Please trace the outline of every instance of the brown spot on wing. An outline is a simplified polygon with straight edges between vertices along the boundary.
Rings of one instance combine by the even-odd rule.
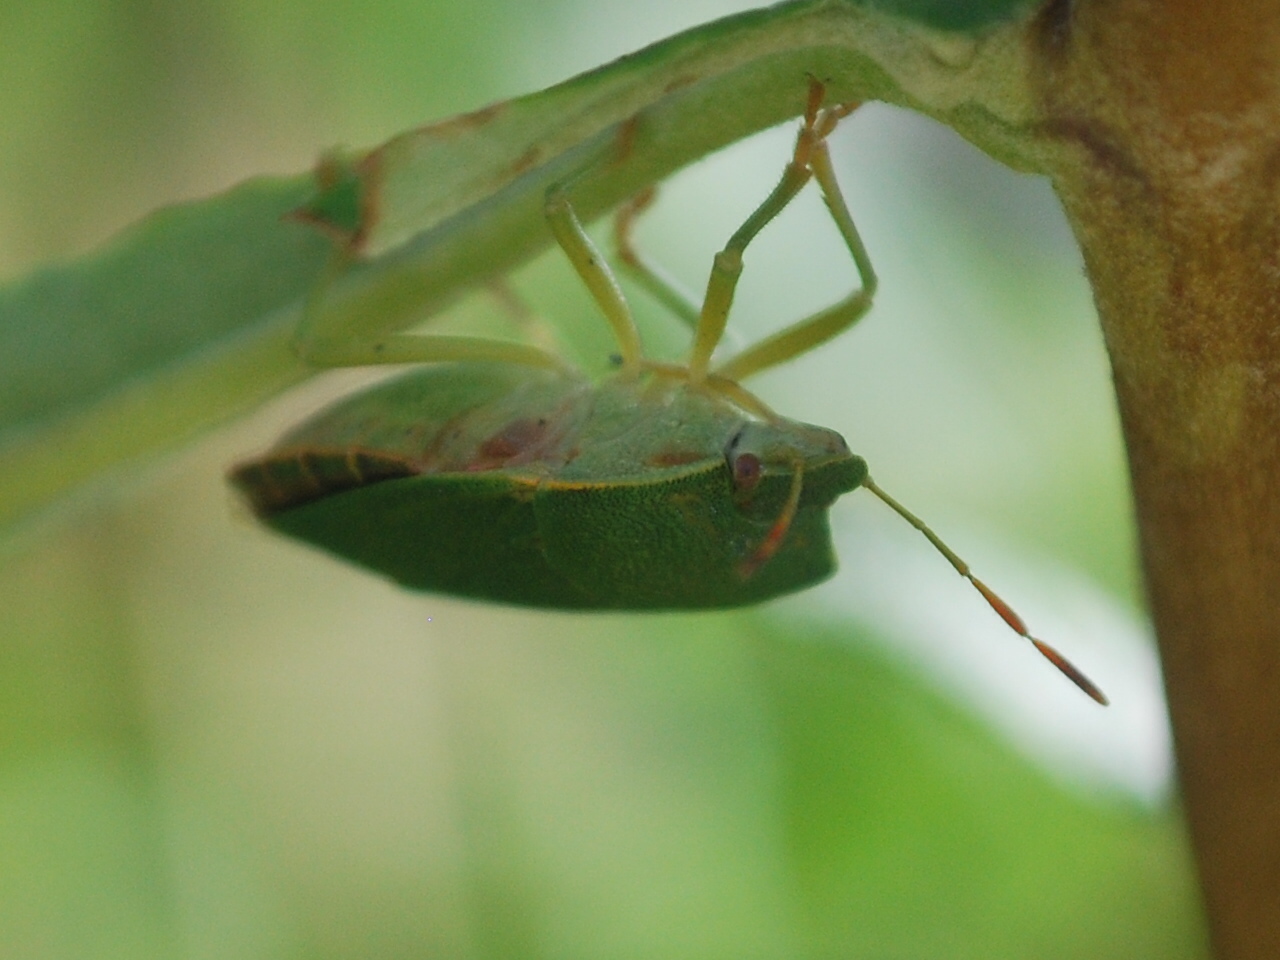
[[[681,466],[707,459],[706,453],[695,450],[665,450],[657,453],[650,457],[648,465],[659,468]]]
[[[523,418],[511,421],[497,433],[485,439],[479,446],[475,458],[463,468],[468,472],[477,472],[502,468],[536,450],[549,434],[551,422],[547,417],[534,418]]]

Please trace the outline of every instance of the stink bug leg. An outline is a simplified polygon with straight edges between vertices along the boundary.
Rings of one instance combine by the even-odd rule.
[[[579,222],[569,196],[574,177],[549,189],[544,204],[547,226],[614,331],[619,370],[594,384],[547,350],[524,343],[378,332],[376,318],[356,337],[354,318],[324,301],[328,283],[318,285],[297,335],[298,352],[320,366],[418,362],[426,366],[347,398],[288,433],[270,452],[233,470],[232,478],[264,523],[414,589],[495,602],[556,609],[672,610],[740,607],[806,588],[835,570],[827,513],[838,496],[864,485],[925,535],[1006,621],[1097,702],[1107,702],[1099,690],[1056,651],[1031,635],[1019,617],[919,520],[870,481],[866,465],[834,431],[782,418],[739,382],[812,349],[854,325],[870,307],[877,279],[833,172],[826,139],[854,105],[825,105],[825,87],[812,78],[794,151],[777,184],[716,255],[701,306],[695,307],[637,254],[630,242],[631,223],[653,198],[645,191],[619,211],[615,226],[620,261],[694,330],[687,362],[678,365],[647,359],[622,288]],[[860,285],[845,298],[716,364],[747,247],[810,181],[814,180],[854,262]],[[346,248],[335,254],[331,275],[348,267]],[[636,125],[627,122],[618,134],[625,149]]]
[[[716,257],[703,303],[694,323],[695,338],[686,373],[693,383],[706,382],[752,412],[768,417],[775,416],[737,385],[740,380],[806,352],[854,325],[869,309],[877,284],[875,272],[834,174],[826,139],[840,120],[854,110],[854,105],[823,106],[824,90],[819,81],[811,80],[804,122],[797,138],[793,156],[776,188],[739,229]],[[742,255],[753,238],[798,194],[811,178],[817,180],[825,202],[857,267],[862,285],[839,303],[792,325],[740,352],[713,370],[709,369],[711,355],[722,339],[742,264]],[[1095,701],[1105,706],[1109,701],[1099,688],[1053,647],[1031,635],[1024,622],[1004,600],[971,573],[970,568],[926,524],[878,487],[867,475],[861,483],[921,532],[973,586],[1010,628],[1030,642],[1053,665]],[[630,229],[635,217],[653,202],[653,191],[638,194],[617,216],[615,230],[620,259],[652,294],[688,321],[694,310],[660,273],[640,257],[630,244]],[[791,490],[772,527],[739,568],[747,578],[766,564],[784,540],[795,515],[803,485],[803,462],[793,464]],[[743,460],[759,469],[750,454],[730,461],[736,479]]]
[[[699,305],[656,265],[643,256],[633,243],[632,232],[637,218],[652,205],[657,195],[657,186],[650,186],[633,197],[616,212],[614,219],[614,242],[618,263],[631,277],[657,301],[692,330],[696,330],[700,313]]]
[[[715,258],[702,306],[696,308],[636,252],[629,239],[633,221],[654,200],[653,188],[643,191],[620,209],[615,219],[615,234],[620,260],[654,296],[694,326],[694,339],[687,364],[679,368],[644,362],[638,334],[625,298],[607,264],[579,223],[563,185],[548,192],[545,215],[556,238],[613,328],[619,342],[622,374],[646,368],[656,373],[685,380],[691,388],[708,391],[754,415],[779,425],[787,422],[737,382],[742,377],[780,363],[809,350],[853,325],[869,309],[876,285],[875,274],[832,171],[826,139],[856,105],[846,104],[824,107],[825,87],[811,78],[804,118],[792,156],[774,190],[746,219]],[[861,286],[837,305],[796,323],[744,352],[722,367],[710,370],[710,358],[723,339],[746,248],[760,231],[784,210],[812,178],[816,180],[859,271]],[[788,535],[800,504],[804,473],[804,460],[798,457],[781,467],[791,474],[790,491],[769,531],[738,568],[744,579],[754,576],[775,554]]]

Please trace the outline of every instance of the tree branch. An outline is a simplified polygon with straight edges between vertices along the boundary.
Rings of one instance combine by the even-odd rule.
[[[1108,345],[1128,450],[1148,593],[1160,643],[1184,795],[1217,954],[1223,960],[1260,960],[1280,955],[1280,204],[1280,7],[1266,0],[1198,4],[1195,0],[1054,0],[1043,9],[1035,27],[1046,132],[1065,146],[1053,178],[1081,243]]]

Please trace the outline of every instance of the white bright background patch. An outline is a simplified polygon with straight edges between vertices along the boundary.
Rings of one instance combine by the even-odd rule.
[[[890,643],[892,652],[921,670],[941,688],[984,717],[1019,749],[1058,777],[1083,787],[1122,791],[1150,805],[1167,800],[1172,775],[1171,741],[1156,654],[1147,625],[1078,573],[1051,560],[1012,549],[961,525],[943,521],[933,528],[1024,618],[1033,634],[1055,646],[1103,689],[1112,702],[1105,708],[1091,701],[1000,619],[973,588],[922,537],[874,499],[856,491],[831,514],[840,569],[828,584],[774,608],[793,627],[797,619],[832,626],[853,621]]]

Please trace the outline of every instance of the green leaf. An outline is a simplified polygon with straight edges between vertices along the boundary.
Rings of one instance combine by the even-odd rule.
[[[546,91],[403,134],[372,152],[339,162],[340,177],[312,195],[302,179],[247,184],[220,197],[163,211],[119,238],[99,255],[39,273],[0,292],[0,525],[18,520],[112,469],[167,448],[243,411],[308,375],[289,350],[292,333],[325,260],[325,241],[280,217],[297,206],[346,237],[364,259],[328,290],[317,313],[325,321],[363,336],[403,328],[434,314],[471,286],[509,271],[550,243],[540,210],[547,186],[574,175],[575,205],[590,218],[701,156],[801,111],[809,73],[825,78],[833,100],[884,99],[936,115],[1008,162],[1030,169],[1039,164],[1022,71],[1016,23],[979,35],[936,30],[876,9],[837,0],[800,0],[708,23]]]
[[[308,178],[253,181],[210,200],[159,211],[125,233],[101,253],[66,265],[48,268],[0,291],[0,460],[6,476],[0,484],[0,520],[13,520],[108,468],[188,438],[264,400],[308,374],[287,348],[300,303],[328,256],[328,241],[310,229],[281,219],[312,190]]]
[[[856,627],[801,636],[768,617],[756,628],[759,677],[777,739],[780,812],[787,866],[813,956],[996,957],[1166,957],[1199,955],[1193,895],[1175,817],[1149,814],[1061,789],[974,720],[876,656]]]

